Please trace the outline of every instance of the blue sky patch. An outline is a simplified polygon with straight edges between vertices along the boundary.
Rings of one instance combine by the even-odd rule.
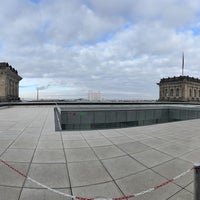
[[[115,36],[116,34],[124,31],[130,28],[133,25],[129,22],[126,23],[126,24],[115,31],[110,32],[103,35],[96,39],[96,40],[88,42],[81,42],[81,45],[86,46],[94,45],[98,43],[102,43],[106,42],[105,43],[112,40]]]
[[[84,0],[82,1],[84,5],[90,9],[92,9],[92,5],[91,2],[88,1],[88,0]]]
[[[177,30],[177,33],[183,33],[188,32],[192,32],[193,36],[199,36],[200,34],[200,26],[195,26],[191,27],[187,27],[182,29]]]
[[[36,4],[40,3],[41,0],[31,0],[31,2],[36,3]]]
[[[192,32],[194,36],[199,36],[200,34],[200,27],[195,27],[191,29]]]
[[[102,37],[98,38],[96,41],[96,43],[106,42],[112,40],[115,34],[114,32],[111,32],[107,34]]]

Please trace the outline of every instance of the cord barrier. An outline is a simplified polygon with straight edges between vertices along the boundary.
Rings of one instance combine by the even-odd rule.
[[[21,172],[6,162],[4,160],[0,159],[0,162],[18,174],[23,177],[26,178],[32,182],[48,190],[63,196],[76,200],[121,200],[128,199],[140,196],[158,189],[167,185],[180,178],[181,177],[185,176],[187,174],[192,171],[195,167],[191,168],[175,177],[161,184],[154,187],[148,189],[144,191],[137,193],[126,196],[121,197],[117,198],[87,198],[76,196],[75,196],[61,192],[57,190],[51,188],[35,180]]]

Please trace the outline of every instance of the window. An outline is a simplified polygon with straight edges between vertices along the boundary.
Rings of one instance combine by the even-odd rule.
[[[169,90],[165,89],[165,96],[168,97],[168,91]]]
[[[194,97],[196,97],[196,88],[194,91]]]
[[[177,88],[176,91],[176,96],[179,96],[179,88]]]
[[[170,96],[173,96],[173,89],[170,89]]]
[[[199,91],[199,98],[200,96],[200,89]]]
[[[190,97],[192,97],[192,89],[189,90]]]

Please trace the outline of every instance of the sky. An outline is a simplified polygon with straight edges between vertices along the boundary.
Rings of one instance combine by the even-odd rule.
[[[200,0],[194,0],[73,0],[2,0],[0,8],[0,62],[7,62],[15,68],[23,79],[20,83],[20,99],[36,99],[37,89],[39,87],[39,99],[68,99],[87,98],[89,91],[100,91],[104,99],[158,100],[159,89],[157,84],[161,78],[181,75],[182,57],[184,51],[185,63],[184,74],[200,78]]]

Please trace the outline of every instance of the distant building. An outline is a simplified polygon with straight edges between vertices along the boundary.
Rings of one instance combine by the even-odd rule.
[[[192,102],[196,102],[200,101],[200,79],[192,77],[186,76],[181,76],[177,77],[165,78],[161,79],[159,83],[157,83],[159,86],[159,101],[175,101]]]
[[[19,82],[22,78],[18,75],[17,69],[16,71],[12,66],[11,67],[8,63],[2,62],[0,64],[0,102],[17,101],[19,101],[20,100],[19,95]]]
[[[89,91],[88,94],[88,100],[91,101],[101,101],[102,100],[101,97],[101,92],[99,91]]]

